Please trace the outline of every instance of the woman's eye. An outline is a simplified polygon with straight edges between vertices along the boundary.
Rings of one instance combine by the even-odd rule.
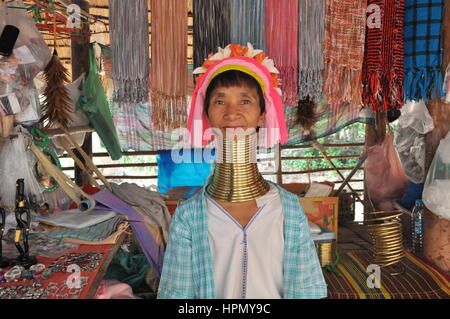
[[[224,103],[224,101],[220,100],[216,100],[216,102],[214,103],[221,105],[225,104]]]
[[[245,104],[250,104],[251,103],[250,100],[243,100],[242,103]]]

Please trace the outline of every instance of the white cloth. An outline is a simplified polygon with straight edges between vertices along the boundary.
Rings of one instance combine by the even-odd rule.
[[[208,235],[212,254],[214,275],[217,298],[224,299],[279,299],[283,297],[283,266],[284,250],[283,217],[281,200],[278,190],[271,185],[269,192],[256,200],[259,209],[244,228],[224,209],[214,200],[209,197],[207,201],[208,213]]]

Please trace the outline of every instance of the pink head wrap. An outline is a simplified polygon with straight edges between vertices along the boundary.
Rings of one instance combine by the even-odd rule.
[[[199,78],[193,93],[188,124],[188,129],[191,134],[192,144],[195,148],[204,146],[211,140],[211,136],[204,136],[204,132],[210,127],[207,117],[204,111],[204,102],[207,88],[212,79],[221,73],[230,70],[236,70],[241,71],[250,75],[258,81],[262,88],[266,106],[265,115],[265,124],[263,128],[265,131],[265,147],[269,148],[274,146],[278,142],[282,143],[287,141],[287,135],[286,124],[282,104],[281,95],[277,90],[272,81],[272,76],[267,67],[263,64],[266,63],[272,69],[274,73],[279,73],[274,67],[272,61],[266,58],[261,65],[256,59],[246,56],[229,56],[215,62],[206,69],[202,67],[199,73],[204,70],[206,72]],[[209,62],[217,56],[217,54],[210,58]]]

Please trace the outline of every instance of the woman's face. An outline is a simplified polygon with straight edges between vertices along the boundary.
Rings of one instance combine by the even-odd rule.
[[[208,119],[212,128],[219,129],[223,136],[227,136],[239,129],[245,130],[250,129],[255,129],[263,124],[265,113],[261,114],[259,96],[256,88],[252,88],[245,86],[234,86],[230,87],[217,87],[212,91],[208,111]]]

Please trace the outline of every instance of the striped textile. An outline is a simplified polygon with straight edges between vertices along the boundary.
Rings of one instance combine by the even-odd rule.
[[[114,82],[114,101],[124,103],[131,103],[144,102],[148,100],[149,90],[149,85],[148,81],[149,73],[149,58],[148,15],[148,2],[145,0],[129,0],[125,6],[122,0],[109,0],[109,11],[110,31],[112,58],[112,74]]]
[[[175,135],[172,140],[172,134],[156,130],[151,121],[153,108],[151,98],[148,102],[142,103],[126,103],[116,102],[112,100],[113,88],[112,74],[111,51],[110,47],[99,44],[100,52],[101,66],[104,73],[102,81],[109,99],[113,121],[116,129],[121,149],[125,151],[155,151],[171,149],[178,141]]]
[[[217,52],[218,47],[226,48],[224,47],[230,43],[230,29],[231,25],[230,14],[230,8],[231,2],[228,0],[210,0],[206,1],[202,0],[193,0],[194,17],[193,22],[194,69],[201,66],[210,53]]]
[[[299,2],[299,28],[300,32],[298,32],[299,38],[299,90],[300,100],[306,100],[308,97],[316,103],[322,98],[323,90],[323,73],[324,69],[323,56],[325,29],[325,0],[305,0]]]
[[[187,77],[188,75],[186,67],[187,55],[187,23],[188,16],[187,9],[187,1],[169,0],[151,0],[152,21],[151,46],[151,88],[152,110],[152,123],[155,129],[166,132],[182,127],[186,124],[188,112],[187,101]]]
[[[367,266],[371,264],[372,257],[370,252],[350,252],[340,255],[340,263],[336,268],[343,276],[339,277],[335,274],[325,270],[324,273],[328,288],[328,299],[450,299],[450,277],[447,275],[438,271],[408,252],[404,258],[398,264],[406,270],[400,275],[393,276],[389,274],[389,268],[381,269],[380,288],[368,288],[367,279],[372,272],[366,272]]]
[[[231,21],[233,21],[230,26],[231,30],[231,34],[230,43],[243,45],[245,47],[249,41],[255,48],[265,51],[265,26],[264,22],[265,16],[265,0],[231,0]]]
[[[331,108],[337,108],[344,104],[348,103],[354,107],[361,108],[362,84],[362,68],[364,55],[366,20],[367,0],[327,0],[325,29],[326,33],[324,44],[325,75],[324,94],[328,99]]]
[[[404,54],[403,25],[405,0],[369,0],[368,5],[369,16],[368,16],[369,22],[366,35],[366,44],[363,74],[363,103],[375,111],[384,110],[386,111],[393,108],[400,109],[403,105]]]
[[[266,54],[272,58],[277,68],[280,72],[281,84],[281,88],[283,95],[283,104],[286,106],[297,106],[299,97],[298,94],[298,60],[299,56],[298,47],[298,23],[299,5],[298,0],[286,0],[282,1],[276,0],[266,0],[265,28],[266,42]]]
[[[441,70],[442,58],[442,50],[441,31],[444,0],[406,0],[405,5],[404,36],[405,44],[404,48],[405,88],[405,101],[409,100],[413,100],[417,101],[421,99],[425,101],[437,97],[443,97],[443,82]]]

